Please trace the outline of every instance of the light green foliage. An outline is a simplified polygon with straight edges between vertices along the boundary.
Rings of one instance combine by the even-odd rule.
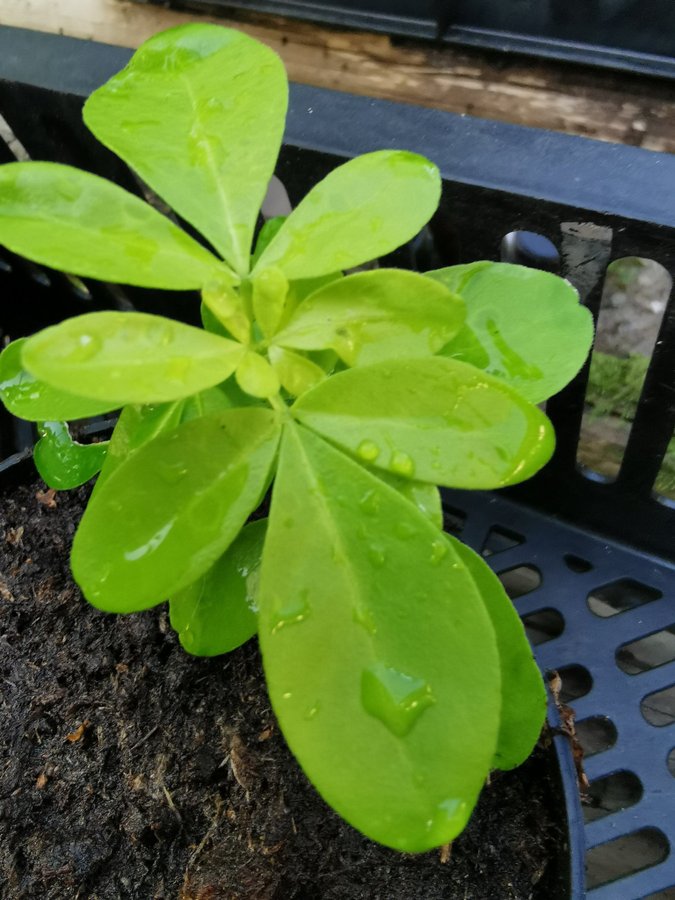
[[[292,408],[298,419],[365,462],[400,476],[457,488],[496,488],[527,479],[549,459],[554,445],[552,428],[545,415],[498,379],[485,375],[467,364],[440,357],[381,363],[339,373],[302,396]]]
[[[313,188],[286,220],[257,261],[255,271],[259,272],[271,266],[277,266],[288,279],[304,279],[325,275],[359,265],[395,249],[413,237],[426,223],[438,204],[441,186],[438,170],[431,162],[415,154],[401,151],[378,151],[355,158],[338,167]]]
[[[133,285],[176,290],[201,287],[223,264],[164,216],[136,197],[104,179],[68,166],[45,162],[18,162],[0,166],[0,243],[12,250],[42,264],[78,275]]]
[[[274,169],[282,137],[287,103],[287,86],[282,64],[276,53],[240,32],[190,23],[154,36],[140,48],[126,68],[88,98],[83,118],[96,137],[128,163],[172,207],[204,235],[238,274],[247,273],[253,232],[266,187]]]
[[[104,611],[130,612],[152,607],[200,577],[228,547],[262,498],[280,432],[273,412],[260,409],[232,410],[190,421],[143,445],[111,474],[87,507],[73,544],[71,559],[74,577],[91,603]]]
[[[118,406],[129,403],[154,403],[182,398],[223,381],[233,372],[243,355],[242,345],[199,329],[157,316],[142,313],[96,312],[70,319],[46,329],[29,339],[23,348],[22,362],[31,374],[64,391],[80,392],[90,399],[113,402]]]
[[[495,632],[499,653],[501,672],[502,703],[500,727],[493,763],[494,768],[506,770],[516,767],[527,759],[544,723],[546,695],[542,676],[533,658],[523,626],[500,581],[480,556],[451,535],[445,537],[466,567],[479,591]]]
[[[228,29],[194,23],[158,35],[141,47],[125,70],[97,91],[85,106],[89,128],[211,244],[211,253],[153,207],[92,175],[49,163],[0,165],[0,243],[58,270],[137,285],[197,289],[204,330],[140,312],[98,312],[80,316],[13,343],[0,355],[0,395],[11,412],[44,424],[34,457],[45,479],[59,489],[82,482],[102,468],[72,546],[71,569],[87,600],[102,610],[127,614],[170,601],[170,620],[190,654],[223,654],[259,632],[270,695],[287,741],[324,798],[366,835],[397,849],[417,852],[452,840],[463,828],[492,765],[507,768],[523,760],[537,738],[545,707],[542,684],[514,609],[483,562],[443,532],[439,486],[496,488],[526,479],[546,462],[554,446],[551,425],[534,403],[560,387],[579,369],[589,344],[589,320],[568,284],[549,275],[485,262],[422,275],[387,268],[345,275],[344,270],[391,252],[418,232],[437,208],[441,182],[435,165],[415,154],[386,149],[338,165],[288,216],[263,225],[252,257],[254,225],[279,149],[288,87],[280,62],[269,49]],[[65,420],[87,417],[123,407],[108,446],[73,443]],[[270,522],[247,521],[271,494]]]
[[[21,338],[10,343],[0,355],[0,395],[5,406],[14,415],[30,421],[41,421],[54,417],[60,420],[76,420],[112,411],[118,407],[118,403],[81,397],[65,392],[37,379],[26,370],[22,363],[22,353],[27,339]]]
[[[561,390],[577,373],[586,359],[593,337],[593,324],[590,312],[579,304],[578,294],[571,284],[550,273],[510,264],[480,262],[475,264],[438,270],[427,274],[451,290],[458,291],[466,303],[466,329],[444,348],[443,354],[472,364],[505,381],[534,403],[539,403]]]
[[[33,453],[35,465],[40,475],[49,487],[59,490],[71,489],[83,484],[99,472],[105,459],[108,443],[83,444],[73,441],[67,426],[64,422],[41,422],[38,427],[40,438],[36,444]]]
[[[170,601],[170,619],[172,627],[178,632],[182,646],[190,653],[201,656],[213,656],[231,651],[251,638],[258,630],[256,602],[260,565],[267,524],[267,520],[263,519],[247,524],[223,555],[195,582],[173,595]]]
[[[403,851],[420,851],[452,840],[464,827],[494,753],[500,705],[499,658],[486,614],[475,584],[440,531],[391,488],[308,431],[296,426],[285,432],[264,552],[258,598],[260,613],[259,635],[272,703],[288,743],[325,799],[364,834]]]
[[[382,269],[352,275],[344,279],[332,282],[312,294],[299,305],[285,327],[274,337],[274,343],[286,348],[314,350],[330,347],[350,366],[370,364],[381,360],[429,356],[439,351],[459,331],[464,319],[464,304],[460,299],[430,279],[412,272]]]

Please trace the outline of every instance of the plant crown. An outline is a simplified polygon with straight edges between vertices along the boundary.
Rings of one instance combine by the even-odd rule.
[[[449,842],[463,829],[491,768],[511,769],[527,758],[543,724],[546,694],[521,624],[499,581],[481,558],[444,531],[439,486],[492,490],[528,478],[548,460],[555,444],[551,425],[537,405],[562,388],[583,364],[592,338],[591,320],[569,283],[548,273],[484,261],[422,274],[389,268],[343,273],[393,251],[418,233],[436,209],[442,187],[436,166],[414,153],[382,149],[345,162],[318,183],[286,218],[269,220],[256,235],[259,211],[277,160],[288,102],[284,66],[272,51],[241,33],[212,25],[190,24],[156,35],[139,49],[126,68],[88,98],[83,119],[97,138],[130,166],[148,187],[206,240],[199,242],[151,204],[94,174],[49,162],[18,162],[0,166],[0,244],[41,264],[79,276],[141,287],[201,291],[203,329],[144,312],[98,311],[72,318],[8,345],[0,358],[0,391],[10,412],[39,424],[35,461],[46,482],[61,491],[99,476],[73,543],[72,574],[90,603],[105,612],[132,613],[169,601],[171,623],[188,653],[223,654],[258,634],[272,704],[285,738],[318,791],[347,821],[371,838],[403,851],[420,851]],[[72,440],[67,422],[121,410],[109,442],[86,445]],[[269,494],[269,515],[250,520]]]

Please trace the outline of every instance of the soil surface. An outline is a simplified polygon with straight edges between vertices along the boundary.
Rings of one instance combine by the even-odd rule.
[[[85,603],[68,575],[69,548],[88,490],[55,495],[37,483],[0,498],[0,894],[1,898],[184,900],[467,900],[497,900],[556,897],[552,881],[564,836],[551,811],[559,796],[552,784],[552,751],[540,749],[519,771],[493,776],[465,833],[452,847],[450,860],[443,864],[438,851],[418,856],[402,855],[367,841],[338,818],[313,790],[286,747],[268,703],[255,641],[227,656],[205,661],[190,657],[179,646],[163,609],[121,618],[101,614]]]

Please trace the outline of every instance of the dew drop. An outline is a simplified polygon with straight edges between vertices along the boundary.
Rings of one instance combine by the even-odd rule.
[[[400,451],[395,451],[392,456],[389,467],[392,472],[405,477],[412,477],[414,473],[414,464],[412,459],[407,453]]]
[[[79,363],[88,361],[98,354],[102,349],[102,341],[96,335],[90,334],[80,334],[65,346],[62,356],[63,360],[70,363]]]
[[[360,509],[365,513],[369,515],[375,515],[378,513],[380,504],[380,499],[377,493],[373,488],[363,495],[359,502]]]
[[[448,798],[438,803],[430,819],[426,821],[427,830],[434,843],[439,845],[447,842],[450,834],[455,834],[462,830],[468,820],[471,810],[470,806],[465,800],[458,798]]]
[[[375,635],[377,631],[377,627],[371,610],[367,607],[361,604],[358,604],[353,607],[353,619],[355,623],[362,627],[371,635]]]
[[[315,718],[319,711],[320,705],[318,701],[306,711],[304,716],[305,720],[310,721]]]
[[[432,542],[431,549],[431,563],[434,565],[439,565],[442,560],[444,559],[448,552],[448,543],[444,540],[436,540]]]
[[[357,449],[357,453],[360,458],[367,462],[373,462],[380,455],[380,449],[378,445],[371,440],[363,440],[359,445]]]
[[[304,589],[296,598],[288,600],[280,605],[275,611],[276,622],[272,628],[270,633],[275,634],[284,628],[290,625],[299,624],[306,620],[310,613],[310,608],[308,602],[308,591]]]
[[[170,484],[174,484],[181,480],[188,472],[188,468],[184,460],[171,461],[163,460],[158,463],[157,468],[158,473],[163,480]]]
[[[429,684],[423,679],[415,677],[380,663],[376,663],[363,671],[361,681],[361,701],[366,712],[378,719],[396,736],[403,737],[409,733],[423,712],[436,702]]]

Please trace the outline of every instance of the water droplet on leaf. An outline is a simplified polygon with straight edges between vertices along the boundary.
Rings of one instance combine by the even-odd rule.
[[[366,712],[378,719],[396,736],[403,737],[409,733],[423,712],[436,702],[430,686],[425,680],[399,671],[382,663],[377,663],[363,671],[361,681],[361,700]]]
[[[392,456],[389,467],[391,471],[399,475],[410,478],[414,473],[414,464],[412,459],[407,453],[400,451],[395,451]]]
[[[448,552],[448,544],[444,539],[434,540],[431,546],[431,560],[432,564],[437,565],[444,559]]]
[[[275,611],[276,622],[271,630],[272,635],[278,633],[281,629],[290,625],[299,624],[306,620],[310,613],[310,608],[307,601],[308,593],[305,589],[296,598],[287,600],[283,603]]]
[[[380,453],[380,449],[378,445],[371,440],[364,440],[359,445],[357,449],[357,453],[360,458],[367,462],[372,462],[377,459]]]

